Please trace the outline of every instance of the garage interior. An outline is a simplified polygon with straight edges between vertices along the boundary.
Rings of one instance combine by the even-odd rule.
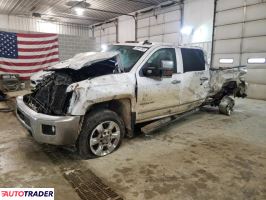
[[[82,159],[73,148],[66,146],[57,146],[37,143],[17,119],[15,109],[15,97],[30,92],[30,81],[25,78],[33,74],[29,72],[20,73],[16,83],[7,88],[3,75],[10,74],[5,68],[0,55],[0,90],[5,92],[7,96],[5,101],[0,100],[0,188],[54,188],[56,200],[71,199],[83,200],[98,199],[133,199],[174,199],[248,199],[266,199],[266,55],[266,0],[170,0],[78,0],[74,1],[62,0],[0,0],[0,32],[27,34],[45,33],[58,35],[58,56],[60,61],[64,61],[81,52],[99,51],[114,43],[124,43],[130,41],[148,41],[154,43],[169,43],[181,46],[200,47],[206,52],[206,61],[215,69],[239,66],[247,66],[247,73],[245,78],[248,83],[246,99],[237,98],[233,113],[229,116],[221,115],[218,109],[210,106],[204,107],[162,128],[146,134],[140,132],[132,139],[124,138],[123,143],[119,149],[110,155],[94,159]],[[12,75],[18,71],[13,70]]]

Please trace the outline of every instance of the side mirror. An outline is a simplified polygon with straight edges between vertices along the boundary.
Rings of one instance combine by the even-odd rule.
[[[174,69],[174,63],[173,61],[163,60],[161,61],[161,65],[160,67],[146,66],[142,69],[143,75],[147,77],[157,77],[161,78],[163,77],[167,78],[171,78],[174,72],[173,67]]]
[[[142,71],[143,71],[143,75],[147,77],[160,77],[158,78],[167,77],[172,77],[173,71],[174,62],[172,61],[161,61],[161,66],[159,67],[145,66]]]
[[[174,62],[172,61],[167,61],[163,60],[161,61],[162,77],[171,78],[174,72]]]
[[[161,68],[151,67],[144,67],[142,71],[143,71],[143,75],[147,77],[162,77],[161,70]]]

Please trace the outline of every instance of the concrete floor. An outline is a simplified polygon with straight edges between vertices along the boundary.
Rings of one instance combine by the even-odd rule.
[[[120,149],[114,153],[105,157],[91,160],[79,160],[73,152],[65,151],[60,148],[38,144],[28,135],[26,130],[21,126],[12,113],[0,113],[0,133],[1,137],[0,146],[0,187],[55,187],[56,199],[81,199],[63,175],[71,165],[71,170],[83,169],[90,169],[106,184],[112,188],[125,199],[152,199],[156,200],[167,199],[181,200],[200,199],[266,199],[266,101],[247,100],[237,100],[235,110],[231,117],[218,114],[216,109],[210,108],[202,110],[150,135],[141,135],[131,140],[125,140]],[[59,159],[56,165],[54,158]],[[50,153],[46,154],[48,148]],[[51,159],[52,154],[56,155]]]

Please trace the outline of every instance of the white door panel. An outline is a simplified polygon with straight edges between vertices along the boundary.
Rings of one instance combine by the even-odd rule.
[[[207,97],[209,93],[210,89],[209,85],[210,75],[208,68],[204,59],[204,54],[202,50],[198,49],[193,49],[181,48],[181,52],[183,60],[183,72],[182,77],[181,92],[180,96],[181,100],[181,105],[188,105],[186,106],[188,107],[184,106],[184,109],[191,109],[201,104]]]
[[[219,40],[215,42],[214,52],[219,54],[220,53],[239,53],[240,51],[240,47],[241,39],[232,39],[228,40]]]
[[[216,16],[216,25],[222,25],[234,23],[238,23],[243,21],[243,18],[244,14],[243,9],[239,8],[236,8],[238,9],[224,11],[222,12],[218,12]]]
[[[243,6],[244,4],[244,0],[219,0],[217,3],[217,11],[220,11],[233,8],[240,7],[238,6]]]
[[[137,80],[137,121],[143,121],[149,119],[157,118],[166,115],[168,115],[176,111],[172,108],[178,107],[180,103],[180,96],[179,98],[180,90],[180,74],[175,73],[170,77],[161,77],[163,78],[155,77],[145,77],[142,70],[146,67],[157,68],[161,67],[162,60],[173,61],[174,69],[176,68],[177,64],[177,57],[175,48],[169,47],[159,48],[154,49],[146,59],[143,64],[136,76]]]
[[[199,103],[207,97],[209,89],[209,71],[199,71],[197,72],[189,72],[185,73],[182,75],[181,94],[181,104],[188,104],[196,101],[200,101]]]
[[[245,37],[258,36],[266,35],[266,19],[264,20],[255,21],[251,22],[247,22],[245,25],[244,35]]]
[[[172,76],[172,78],[167,78],[157,79],[145,77],[138,77],[138,82],[137,80],[138,85],[137,110],[138,110],[137,115],[137,120],[142,120],[154,118],[167,114],[171,114],[171,108],[179,106],[180,102],[179,94],[180,92],[180,84],[176,81],[180,80],[177,74]]]
[[[259,37],[255,37],[247,38],[243,39],[243,47],[242,52],[245,53],[245,52],[250,53],[262,52],[266,52],[266,36],[263,36]]]
[[[238,38],[242,31],[242,25],[240,24],[231,24],[233,25],[229,25],[218,27],[215,29],[215,38],[214,38],[215,40],[220,39],[229,39]]]

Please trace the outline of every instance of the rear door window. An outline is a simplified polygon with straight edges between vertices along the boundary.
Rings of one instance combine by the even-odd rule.
[[[201,71],[205,70],[205,62],[204,53],[201,49],[197,49],[181,48],[182,57],[183,61],[183,70],[184,74],[186,72],[197,71]]]

